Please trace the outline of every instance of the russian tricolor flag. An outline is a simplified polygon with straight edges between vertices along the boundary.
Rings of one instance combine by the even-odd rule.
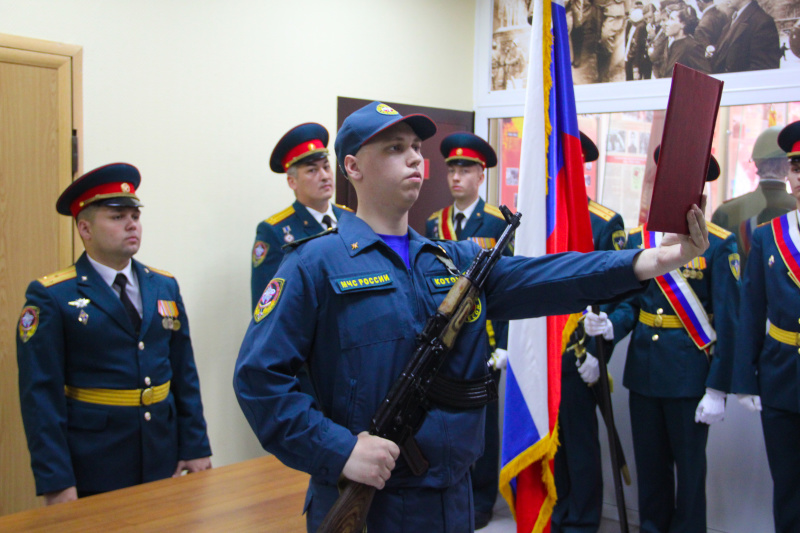
[[[574,250],[590,252],[593,248],[572,79],[570,53],[565,11],[562,1],[534,1],[530,58],[522,142],[519,197],[519,211],[526,214],[516,234],[516,254],[531,256]],[[516,517],[518,533],[549,531],[551,515],[556,496],[552,465],[557,445],[557,422],[560,393],[562,335],[569,316],[511,322],[509,338],[509,361],[507,377],[500,489]]]

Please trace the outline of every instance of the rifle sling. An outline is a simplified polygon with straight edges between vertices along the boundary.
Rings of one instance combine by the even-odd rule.
[[[452,408],[463,409],[478,408],[498,399],[498,393],[497,386],[490,373],[483,377],[470,380],[451,379],[438,373],[427,393],[427,397],[433,402]]]

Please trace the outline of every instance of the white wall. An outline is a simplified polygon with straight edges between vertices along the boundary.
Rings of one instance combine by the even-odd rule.
[[[215,464],[219,466],[259,455],[262,450],[242,416],[232,390],[232,372],[238,349],[250,317],[249,260],[256,224],[294,201],[283,177],[270,172],[267,161],[275,143],[288,128],[305,121],[321,122],[331,133],[331,150],[336,126],[336,96],[365,98],[467,110],[473,107],[474,0],[407,0],[400,2],[377,0],[249,0],[0,0],[0,32],[83,46],[84,171],[116,160],[132,163],[141,169],[144,234],[139,260],[174,273],[180,283],[189,316]]]

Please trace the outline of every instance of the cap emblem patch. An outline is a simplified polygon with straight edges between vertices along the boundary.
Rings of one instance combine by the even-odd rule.
[[[463,150],[462,148],[458,148],[456,151],[456,155],[463,155]]]
[[[121,188],[122,192],[127,193],[129,193],[131,188],[129,184],[124,182],[121,184]]]
[[[385,104],[379,104],[376,109],[378,113],[385,115],[398,115],[398,112],[391,107]]]

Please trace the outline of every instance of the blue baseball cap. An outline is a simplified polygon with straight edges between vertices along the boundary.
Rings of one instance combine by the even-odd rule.
[[[401,122],[406,122],[421,140],[425,140],[433,136],[437,129],[436,124],[427,116],[423,114],[411,114],[404,117],[391,107],[378,101],[374,101],[349,115],[343,123],[337,134],[335,142],[335,151],[339,165],[344,173],[344,160],[346,156],[356,154],[361,147],[372,139],[377,134]]]

